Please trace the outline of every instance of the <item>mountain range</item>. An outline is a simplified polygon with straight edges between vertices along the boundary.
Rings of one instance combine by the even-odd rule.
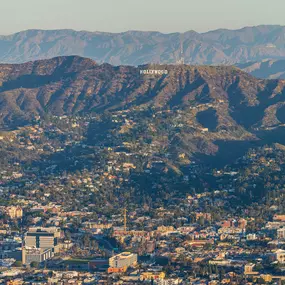
[[[109,64],[98,64],[92,60],[75,56],[69,56],[31,62],[17,65],[5,64],[0,65],[0,124],[2,129],[11,129],[30,124],[38,115],[43,118],[47,115],[66,116],[116,114],[121,111],[133,113],[133,125],[136,126],[134,136],[138,137],[138,130],[147,130],[152,125],[152,137],[161,129],[161,136],[168,138],[166,144],[168,149],[172,149],[170,153],[183,152],[190,156],[194,154],[213,156],[219,154],[230,157],[230,152],[239,153],[243,146],[254,143],[284,143],[285,109],[285,80],[268,80],[258,79],[247,73],[233,66],[146,65],[137,67],[127,66],[113,66]],[[111,133],[115,136],[121,133],[122,129],[127,128],[131,134],[134,130],[128,124],[115,127]],[[167,74],[155,75],[141,74],[141,70],[150,70],[153,69],[166,70]],[[163,115],[163,120],[150,120],[150,115],[154,117]],[[106,126],[100,132],[106,133]]]
[[[238,67],[244,71],[249,73],[256,77],[266,79],[266,78],[271,79],[285,79],[285,60],[263,60],[265,61],[257,62],[251,62],[242,64],[238,64],[237,67]]]
[[[226,122],[231,125],[236,125],[239,120],[244,121],[244,113],[241,117],[240,111],[260,109],[258,117],[254,118],[254,114],[250,111],[251,123],[244,122],[251,127],[255,124],[261,124],[266,108],[274,104],[277,110],[277,103],[283,102],[283,96],[284,82],[275,80],[270,81],[257,79],[233,66],[215,67],[179,65],[145,65],[137,67],[127,66],[113,66],[109,64],[98,64],[93,60],[76,56],[60,57],[21,64],[0,64],[0,122],[13,125],[19,118],[22,123],[29,120],[34,115],[42,115],[47,112],[58,116],[92,112],[100,112],[109,109],[136,107],[146,105],[157,108],[182,108],[204,104],[215,104],[222,100],[227,107],[227,113],[221,114],[219,122]],[[139,70],[149,70],[151,69],[167,70],[168,74],[158,75],[142,75]]]
[[[19,63],[62,56],[77,55],[90,58],[99,63],[109,63],[113,65],[139,65],[149,63],[156,63],[171,64],[177,62],[180,58],[182,49],[185,63],[189,64],[204,65],[237,64],[256,61],[285,59],[285,26],[269,26],[246,27],[238,30],[231,30],[221,29],[204,33],[198,33],[194,31],[190,31],[183,33],[177,33],[165,34],[157,32],[130,31],[121,33],[92,32],[68,30],[29,30],[6,36],[0,36],[0,63]]]

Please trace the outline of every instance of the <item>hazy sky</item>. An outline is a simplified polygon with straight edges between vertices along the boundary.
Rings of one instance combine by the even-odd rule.
[[[153,30],[167,33],[177,31],[181,32],[193,29],[200,32],[211,30],[218,28],[227,28],[231,29],[262,24],[276,24],[285,25],[284,8],[285,10],[285,0],[0,0],[0,34],[8,34],[28,29],[56,29],[69,28],[77,30],[120,32],[128,30]]]

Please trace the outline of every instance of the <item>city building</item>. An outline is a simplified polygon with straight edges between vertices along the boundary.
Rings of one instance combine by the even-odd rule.
[[[173,279],[173,278],[171,279],[161,279],[153,280],[153,283],[159,285],[174,285],[183,284],[182,281],[182,279],[178,278]],[[207,284],[212,285],[217,285],[215,284],[211,284],[210,282]]]
[[[7,207],[6,210],[6,214],[12,219],[18,219],[22,218],[23,214],[23,211],[21,207],[17,206],[10,206],[12,207]]]
[[[285,250],[279,249],[275,252],[274,256],[275,254],[275,260],[282,264],[285,263]]]
[[[199,220],[199,218],[204,218],[206,220],[210,221],[212,217],[210,213],[206,213],[198,212],[194,215],[196,215],[196,220]]]
[[[11,280],[6,283],[8,285],[22,285],[24,282],[22,279],[18,278],[17,279]]]
[[[263,274],[260,276],[264,282],[268,283],[272,282],[272,276],[269,274]]]
[[[109,273],[116,272],[125,272],[127,268],[131,266],[135,266],[137,263],[137,254],[135,254],[128,252],[124,252],[110,258],[109,260],[109,264],[110,268],[108,270]]]
[[[247,225],[247,221],[244,219],[239,219],[238,222],[238,227],[242,229],[245,229]]]
[[[256,272],[253,270],[255,266],[255,264],[251,263],[249,263],[245,265],[244,268],[244,274],[247,275],[254,275],[259,273],[257,272]]]
[[[5,239],[7,240],[0,241],[0,255],[1,257],[1,252],[7,251],[11,251],[15,250],[20,247],[21,247],[21,243],[15,240],[11,239]]]
[[[155,241],[156,240],[149,240],[151,241],[147,241],[146,244],[146,252],[149,253],[153,253],[155,249],[156,244]]]
[[[157,228],[157,232],[164,233],[172,232],[174,231],[174,227],[172,226],[160,226]]]
[[[108,229],[112,228],[113,225],[109,223],[105,224],[99,224],[95,222],[85,222],[82,224],[83,228],[88,229]]]
[[[250,234],[248,234],[247,233],[246,238],[248,241],[252,241],[257,240],[257,235],[254,233]]]
[[[39,248],[33,248],[23,247],[22,252],[22,263],[26,265],[28,265],[34,262],[40,263],[51,258],[53,255],[52,249],[50,248],[43,249]]]
[[[274,221],[280,221],[284,222],[285,220],[285,215],[281,215],[275,214],[273,218]]]
[[[281,228],[277,230],[277,238],[280,239],[285,239],[285,228]]]
[[[24,241],[26,247],[35,248],[39,248],[43,249],[52,248],[55,253],[59,250],[59,245],[58,241],[60,236],[60,231],[58,228],[52,227],[54,228],[30,228],[28,232],[25,234]]]
[[[164,279],[165,277],[165,273],[163,272],[155,272],[149,271],[151,272],[142,272],[140,276],[140,278],[142,281],[147,280],[151,280]]]
[[[18,261],[21,261],[22,257],[21,247],[22,245],[20,242],[13,239],[5,239],[2,241],[0,241],[0,259],[11,258],[12,258]]]

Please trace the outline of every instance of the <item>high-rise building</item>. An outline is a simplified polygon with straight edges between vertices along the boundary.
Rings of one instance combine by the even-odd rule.
[[[58,245],[58,241],[60,236],[60,229],[55,227],[51,228],[30,228],[28,232],[25,234],[24,241],[26,247],[31,248],[37,248],[46,249],[50,248],[55,252],[57,252],[59,247]]]

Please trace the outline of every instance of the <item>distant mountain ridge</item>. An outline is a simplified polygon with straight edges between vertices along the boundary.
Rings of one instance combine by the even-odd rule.
[[[285,79],[285,59],[283,60],[267,60],[259,62],[252,62],[241,64],[237,64],[237,68],[238,67],[244,71],[249,73],[258,78],[269,79]]]
[[[99,63],[109,63],[113,65],[138,65],[153,62],[165,64],[170,64],[174,63],[179,59],[181,50],[181,42],[183,46],[185,62],[186,64],[209,65],[232,64],[266,60],[267,59],[285,59],[285,26],[265,26],[249,27],[237,30],[227,30],[223,29],[212,31],[205,33],[198,33],[194,31],[189,31],[182,34],[178,33],[165,34],[157,32],[130,31],[122,33],[113,33],[78,31],[68,30],[52,30],[48,31],[40,30],[30,30],[21,32],[7,36],[0,36],[0,62],[5,63],[19,63],[62,56],[76,55],[90,58]]]

